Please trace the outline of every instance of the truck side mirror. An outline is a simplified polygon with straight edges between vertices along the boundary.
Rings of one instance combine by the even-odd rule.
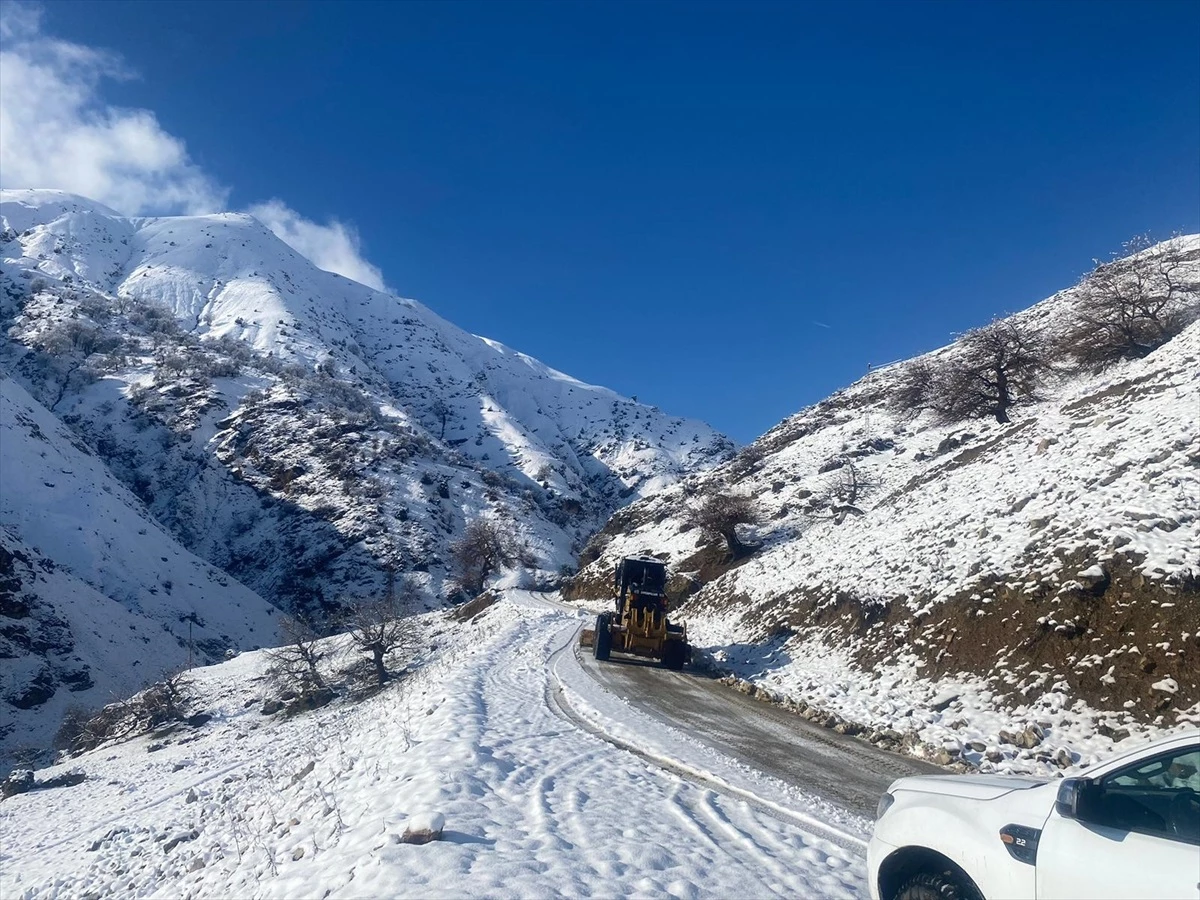
[[[1090,799],[1096,787],[1093,782],[1085,778],[1066,778],[1060,784],[1057,794],[1055,808],[1060,817],[1077,820],[1085,820]]]

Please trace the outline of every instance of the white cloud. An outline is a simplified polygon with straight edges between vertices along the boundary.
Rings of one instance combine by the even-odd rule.
[[[246,210],[269,228],[278,237],[321,269],[337,273],[378,290],[386,290],[381,270],[367,261],[360,252],[360,241],[356,229],[334,219],[324,226],[304,218],[277,198],[267,202],[254,205]]]
[[[226,209],[228,191],[190,159],[184,141],[166,132],[150,110],[112,107],[103,100],[100,89],[105,79],[123,80],[134,77],[119,55],[51,37],[41,29],[41,7],[16,0],[3,0],[0,11],[0,188],[56,188],[94,199],[127,215],[217,212]],[[334,220],[324,225],[306,219],[280,200],[272,200],[248,209],[291,247],[322,269],[333,271],[377,289],[385,289],[381,271],[361,255],[359,238],[353,226]]]
[[[139,109],[122,109],[105,104],[98,93],[103,79],[126,79],[132,76],[118,55],[50,37],[40,30],[40,8],[29,4],[7,1],[0,6],[0,158],[0,186],[56,188],[87,196],[127,214],[218,211],[223,208],[228,193],[189,159],[184,142],[164,131],[151,111]]]
[[[25,40],[39,31],[41,10],[38,6],[28,3],[13,1],[0,5],[0,41],[7,42]]]

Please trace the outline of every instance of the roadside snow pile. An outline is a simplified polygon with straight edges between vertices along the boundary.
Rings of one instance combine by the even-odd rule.
[[[962,343],[881,370],[779,424],[729,463],[619,512],[589,547],[569,595],[582,600],[605,596],[613,566],[621,556],[652,553],[668,560],[691,635],[712,654],[715,665],[796,700],[838,713],[868,732],[901,731],[876,741],[940,755],[948,742],[959,741],[949,757],[986,768],[1055,770],[1068,759],[1087,759],[1113,735],[1194,726],[1200,713],[1200,642],[1195,624],[1200,596],[1200,433],[1200,321],[1124,361],[1070,368],[1071,338],[1098,308],[1095,278],[991,327],[988,334],[1040,347],[1043,382],[1023,395],[1004,423],[984,412],[949,423],[931,407],[903,407],[899,402],[964,362]],[[1138,266],[1170,257],[1171,322],[1184,323],[1200,309],[1200,237],[1190,235],[1096,271],[1145,274]],[[747,498],[755,525],[742,524],[739,539],[751,552],[733,560],[722,538],[699,525],[695,510],[711,497]],[[928,710],[928,703],[958,685],[971,716]],[[1050,727],[1035,749],[1001,742],[1001,730]],[[946,734],[937,733],[927,715],[946,719]]]
[[[341,702],[289,719],[262,716],[264,658],[257,652],[193,673],[212,719],[202,728],[100,748],[63,764],[86,772],[87,780],[73,787],[22,794],[4,801],[0,818],[0,896],[27,899],[64,895],[289,897],[630,895],[705,896],[859,896],[866,890],[860,841],[834,842],[713,791],[694,786],[570,725],[552,711],[547,699],[550,660],[575,636],[577,617],[520,595],[460,624],[434,613],[422,618],[428,641],[412,674],[381,693],[351,706]],[[564,676],[583,703],[597,706],[612,702],[569,673]],[[400,833],[415,824],[442,833],[425,845],[399,842]],[[646,724],[629,722],[630,730],[646,733]]]

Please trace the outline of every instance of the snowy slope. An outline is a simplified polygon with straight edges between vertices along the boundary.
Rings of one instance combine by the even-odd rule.
[[[467,624],[427,615],[428,641],[409,677],[356,706],[340,702],[294,719],[262,715],[256,700],[270,694],[260,653],[197,672],[198,708],[215,715],[206,726],[100,748],[37,776],[41,780],[74,768],[87,774],[82,785],[19,795],[4,801],[0,825],[0,894],[28,898],[70,895],[273,897],[490,896],[854,897],[865,894],[864,840],[869,823],[758,775],[641,715],[592,683],[569,652],[580,618],[517,591]],[[573,726],[554,711],[562,701],[637,739],[650,758],[667,759],[730,786],[720,790],[694,784]],[[444,816],[443,839],[420,847],[397,842],[409,821]]]
[[[898,413],[889,402],[904,364],[877,370],[845,390],[781,423],[727,464],[620,512],[594,543],[596,558],[574,584],[575,597],[600,596],[615,560],[628,553],[665,553],[689,597],[683,611],[691,631],[724,668],[778,694],[848,719],[883,743],[905,741],[982,766],[1011,765],[1017,755],[1029,766],[1072,758],[1092,735],[1200,722],[1200,473],[1200,322],[1148,355],[1095,374],[1066,374],[1047,385],[1045,401],[1014,411],[1011,424],[982,418],[949,427]],[[685,511],[700,495],[719,487],[750,496],[760,524],[742,534],[760,549],[735,566],[723,559],[723,546],[692,528]],[[1055,334],[1075,317],[1079,294],[1072,288],[1015,317],[1015,321]],[[823,500],[851,465],[864,489],[855,510],[835,516]],[[1034,748],[1001,745],[1000,731],[1019,733],[1030,724],[1050,733]],[[1194,304],[1200,279],[1200,237],[1182,240]]]
[[[81,441],[9,377],[0,376],[0,433],[5,475],[0,501],[0,696],[6,702],[0,756],[5,759],[19,747],[46,747],[66,708],[100,706],[189,661],[189,643],[196,661],[220,660],[227,650],[272,644],[277,639],[272,607],[259,596],[180,546]]]
[[[311,266],[251,217],[237,214],[157,219],[123,219],[89,201],[54,191],[5,191],[0,226],[17,236],[5,249],[5,273],[19,276],[24,270],[45,278],[170,309],[184,330],[206,340],[232,336],[258,351],[311,370],[322,365],[392,399],[402,422],[424,428],[472,460],[487,460],[527,481],[545,480],[558,492],[577,492],[590,481],[607,495],[643,496],[731,449],[729,442],[701,423],[674,418],[601,387],[584,384],[500,344],[465,333],[416,302],[387,295]],[[537,479],[543,467],[559,470]],[[444,425],[438,402],[447,407]]]
[[[324,620],[353,598],[377,596],[392,570],[410,574],[432,603],[452,593],[449,548],[473,518],[490,519],[524,549],[521,572],[496,574],[510,582],[553,580],[613,509],[731,456],[732,444],[702,423],[687,421],[578,381],[497,343],[467,334],[416,302],[387,295],[313,267],[252,217],[232,214],[160,219],[125,218],[89,200],[55,191],[0,192],[0,372],[5,372],[6,438],[0,448],[5,480],[3,525],[14,547],[50,562],[102,595],[163,625],[162,640],[174,646],[187,617],[199,617],[212,648],[264,644],[263,601]],[[57,666],[34,643],[22,653],[22,686]],[[22,721],[62,714],[57,700],[19,714]],[[36,434],[52,435],[54,454],[41,456]],[[64,615],[62,600],[44,601],[45,615]],[[34,741],[23,724],[13,730],[12,741]],[[132,668],[112,686],[141,683]],[[25,689],[14,682],[5,689],[18,698]],[[91,668],[109,664],[77,654]]]
[[[0,209],[6,318],[13,323],[7,365],[36,395],[88,436],[124,477],[145,482],[153,511],[190,545],[273,599],[290,602],[288,583],[298,578],[325,599],[371,581],[370,564],[358,559],[334,584],[313,583],[304,572],[239,570],[237,559],[263,556],[261,543],[234,549],[229,533],[252,530],[265,513],[239,487],[286,502],[289,511],[327,525],[318,541],[340,557],[365,538],[366,557],[406,568],[428,568],[436,590],[445,571],[445,547],[471,517],[504,519],[528,543],[538,567],[554,574],[571,561],[580,544],[616,507],[729,457],[733,445],[701,423],[683,420],[564,375],[500,344],[465,333],[418,303],[377,292],[312,266],[249,216],[231,214],[188,218],[126,219],[82,198],[51,191],[5,191]],[[207,496],[177,470],[200,465],[198,455],[221,466],[204,468]],[[232,504],[212,493],[244,495]],[[242,521],[228,522],[231,505]]]

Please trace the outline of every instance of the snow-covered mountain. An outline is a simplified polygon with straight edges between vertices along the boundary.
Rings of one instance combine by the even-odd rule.
[[[43,585],[34,592],[45,619],[102,598],[157,621],[172,648],[188,615],[204,619],[215,643],[245,646],[263,642],[265,604],[317,614],[384,589],[389,570],[406,573],[432,598],[448,594],[449,548],[472,519],[490,519],[525,547],[525,580],[555,578],[614,509],[731,457],[733,444],[702,423],[684,420],[560,373],[517,351],[459,329],[416,302],[384,294],[312,266],[252,217],[237,214],[168,218],[127,218],[84,198],[52,190],[0,192],[0,373],[4,373],[3,526],[7,567],[50,565],[81,588],[59,595]],[[36,641],[5,660],[4,699],[11,704],[46,657]],[[148,603],[155,590],[165,600],[171,583],[171,608]]]
[[[729,462],[620,511],[587,551],[569,594],[578,598],[606,596],[612,566],[622,554],[655,553],[670,561],[678,590],[690,595],[681,611],[693,636],[723,667],[779,697],[804,703],[850,730],[868,729],[878,740],[948,747],[947,756],[985,765],[1001,731],[1041,730],[1035,747],[1006,744],[1003,754],[1045,755],[1097,730],[1120,737],[1140,724],[1200,723],[1200,321],[1148,354],[1104,368],[1067,371],[1053,348],[1092,316],[1099,277],[1127,277],[1119,265],[1006,321],[1040,338],[1053,364],[1037,397],[1013,409],[1007,424],[985,417],[939,425],[937,416],[897,408],[896,398],[920,365],[935,367],[963,352],[960,343],[880,370],[781,423]],[[758,525],[742,527],[741,540],[757,549],[734,562],[720,539],[698,528],[692,510],[703,497],[723,493],[748,497]],[[1185,321],[1200,309],[1200,237],[1190,236],[1144,252],[1172,251],[1173,310]]]
[[[93,709],[189,663],[216,662],[229,650],[273,644],[276,638],[275,609],[258,595],[181,546],[81,440],[9,378],[0,378],[0,444],[3,448],[4,487],[0,499],[0,695],[5,701],[0,750],[47,746],[61,717],[73,706]]]

